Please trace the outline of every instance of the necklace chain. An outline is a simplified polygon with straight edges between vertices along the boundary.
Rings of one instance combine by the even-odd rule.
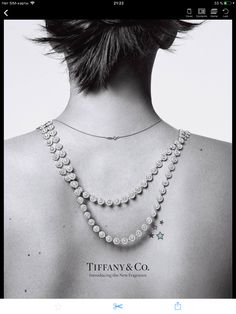
[[[86,204],[87,199],[84,194],[81,195],[83,189],[79,186],[78,179],[71,164],[70,160],[64,150],[56,131],[53,122],[50,121],[37,128],[41,131],[46,142],[47,146],[49,146],[50,152],[53,153],[52,158],[56,163],[56,167],[60,169],[59,172],[72,187],[77,198],[77,201],[84,216],[87,220],[89,226],[91,226],[93,231],[97,234],[99,238],[104,239],[108,243],[112,243],[115,245],[124,245],[131,244],[138,239],[142,238],[148,230],[154,221],[158,217],[158,213],[161,208],[161,204],[164,200],[164,195],[166,194],[169,181],[172,177],[172,173],[175,169],[175,165],[177,162],[180,155],[180,151],[183,147],[183,145],[190,135],[188,131],[179,130],[179,136],[178,141],[176,141],[170,146],[174,151],[175,159],[172,159],[168,166],[168,170],[165,175],[165,179],[162,183],[162,188],[160,188],[156,203],[152,209],[149,216],[145,219],[140,228],[136,229],[135,233],[128,236],[119,237],[117,236],[111,236],[100,227],[92,215]],[[110,205],[105,203],[108,207]]]
[[[107,136],[103,136],[90,133],[83,131],[72,126],[58,119],[54,119],[54,121],[56,121],[76,131],[85,135],[87,135],[93,137],[106,139],[111,140],[118,140],[118,139],[130,137],[141,133],[146,131],[158,124],[160,121],[161,123],[161,119],[160,119],[151,125],[143,129],[136,132],[131,133],[126,135],[121,135]]]

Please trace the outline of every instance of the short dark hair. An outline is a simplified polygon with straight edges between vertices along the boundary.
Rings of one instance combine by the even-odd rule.
[[[61,52],[65,55],[63,61],[67,61],[69,69],[70,75],[76,80],[79,91],[84,91],[88,92],[92,90],[106,87],[112,70],[124,58],[134,59],[148,54],[154,50],[157,46],[163,49],[168,49],[163,38],[167,36],[175,38],[178,33],[185,32],[191,30],[196,24],[178,20],[102,20],[73,20],[63,19],[61,20],[45,20],[46,23],[45,28],[47,32],[47,36],[34,39],[33,40],[39,43],[50,43],[55,52]]]

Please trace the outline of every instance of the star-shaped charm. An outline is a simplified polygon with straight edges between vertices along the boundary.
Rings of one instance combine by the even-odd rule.
[[[163,224],[165,222],[162,220],[161,219],[160,224]]]
[[[151,232],[149,235],[149,238],[153,238],[154,236],[153,232],[152,234]]]
[[[160,232],[157,234],[155,235],[158,237],[158,241],[160,239],[164,240],[163,239],[164,234]]]

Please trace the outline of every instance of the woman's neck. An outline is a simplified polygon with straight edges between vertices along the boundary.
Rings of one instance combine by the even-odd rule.
[[[150,89],[151,68],[140,66],[134,67],[127,64],[121,67],[113,73],[106,89],[102,89],[96,92],[91,92],[87,93],[82,92],[78,94],[76,85],[74,81],[71,82],[71,89],[69,102],[64,112],[57,118],[84,131],[107,136],[113,134],[117,134],[121,135],[137,131],[150,125],[159,120],[159,118],[152,107]]]

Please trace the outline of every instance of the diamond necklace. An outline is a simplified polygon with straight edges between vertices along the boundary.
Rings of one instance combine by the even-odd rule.
[[[50,151],[53,155],[54,160],[57,161],[56,167],[60,168],[59,173],[64,177],[65,181],[69,182],[72,187],[76,189],[76,196],[82,196],[88,201],[97,204],[101,206],[105,205],[111,207],[119,206],[130,202],[136,199],[137,196],[142,194],[148,187],[158,173],[158,169],[162,167],[164,162],[166,162],[169,157],[171,162],[176,163],[179,152],[176,151],[176,149],[181,150],[184,143],[184,139],[179,136],[178,140],[177,140],[167,148],[165,152],[161,154],[160,158],[156,161],[154,166],[150,170],[140,184],[127,194],[115,199],[105,199],[101,197],[94,195],[81,187],[77,181],[72,180],[73,176],[74,175],[70,174],[74,169],[70,166],[63,168],[63,163],[60,159],[60,157],[65,157],[66,153],[62,149],[61,143],[54,146],[51,138],[50,140],[50,136],[56,136],[57,132],[53,123],[42,131],[44,139],[48,140],[47,144],[50,146]],[[168,182],[164,180],[162,185],[167,186]],[[47,131],[51,131],[50,135]],[[171,157],[172,153],[174,156]]]
[[[160,188],[156,203],[152,209],[150,214],[136,231],[128,236],[119,237],[117,236],[112,236],[106,232],[97,224],[96,220],[92,217],[91,212],[86,204],[88,200],[84,195],[82,187],[79,187],[78,179],[71,164],[70,160],[65,152],[58,136],[52,121],[49,121],[38,128],[42,133],[47,145],[49,147],[52,154],[52,158],[56,163],[56,167],[60,169],[59,171],[61,175],[64,175],[65,181],[69,183],[72,188],[76,197],[81,210],[87,220],[88,224],[96,234],[98,234],[99,238],[104,239],[108,243],[112,243],[116,245],[127,245],[128,243],[132,243],[136,240],[144,236],[146,232],[155,219],[157,219],[157,214],[161,208],[161,204],[164,200],[164,195],[167,191],[166,187],[169,185],[169,181],[172,177],[172,173],[175,169],[175,165],[178,161],[178,157],[181,155],[180,151],[183,147],[184,144],[190,135],[188,131],[179,130],[178,142],[177,139],[171,146],[170,150],[174,150],[174,155],[168,166],[168,170],[165,175],[165,179],[162,183],[162,188]]]

